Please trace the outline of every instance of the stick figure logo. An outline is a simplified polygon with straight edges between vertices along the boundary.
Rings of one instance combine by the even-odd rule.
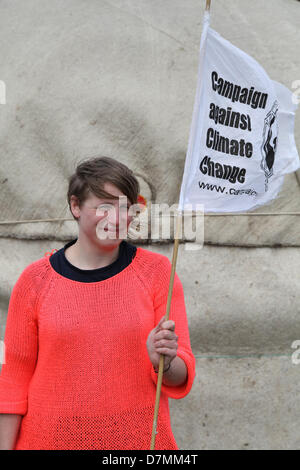
[[[261,150],[262,154],[261,167],[265,174],[265,191],[269,190],[268,189],[268,180],[273,174],[274,163],[278,140],[278,120],[277,116],[278,108],[278,103],[279,102],[275,101],[271,109],[268,113],[264,121],[263,138]]]

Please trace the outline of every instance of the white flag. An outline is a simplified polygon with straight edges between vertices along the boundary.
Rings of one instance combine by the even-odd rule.
[[[285,86],[270,79],[264,69],[251,57],[230,43],[209,27],[209,11],[204,14],[203,30],[201,38],[198,77],[196,96],[178,208],[181,212],[187,204],[188,209],[197,211],[196,204],[203,204],[205,212],[231,212],[251,210],[269,202],[277,196],[286,174],[295,171],[300,167],[298,154],[294,137],[294,122],[297,105],[293,103],[292,94]]]

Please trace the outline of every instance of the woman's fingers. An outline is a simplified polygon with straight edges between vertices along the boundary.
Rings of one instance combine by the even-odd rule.
[[[177,347],[174,348],[170,348],[162,347],[155,350],[157,354],[163,355],[170,358],[175,358],[177,354]]]
[[[161,326],[164,330],[165,329],[173,331],[175,330],[175,322],[172,320],[168,320],[164,322],[163,322]]]
[[[175,340],[161,340],[155,342],[155,347],[156,351],[163,348],[166,349],[177,349],[178,347],[177,341]]]
[[[165,320],[165,314],[160,320],[156,327],[155,327],[153,339],[153,344],[156,354],[162,354],[170,358],[174,358],[177,354],[178,342],[177,344],[178,337],[175,332],[175,322],[172,320]]]
[[[154,328],[157,330],[159,330],[162,326],[162,324],[165,320],[165,314],[160,320],[156,327]]]
[[[154,337],[154,341],[158,341],[163,339],[167,339],[178,340],[178,337],[174,331],[168,330],[160,330],[158,333],[157,331]]]
[[[165,314],[160,320],[155,329],[158,331],[161,329],[165,329],[173,331],[175,330],[175,322],[172,320],[165,320]]]

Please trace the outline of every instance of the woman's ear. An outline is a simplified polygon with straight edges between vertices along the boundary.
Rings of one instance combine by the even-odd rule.
[[[78,198],[74,195],[72,195],[70,199],[70,204],[72,213],[76,219],[79,219],[80,215],[80,211],[79,202]]]

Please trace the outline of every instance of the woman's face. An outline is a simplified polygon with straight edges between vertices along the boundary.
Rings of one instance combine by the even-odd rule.
[[[105,245],[116,244],[116,241],[120,242],[127,237],[128,228],[133,218],[128,212],[131,202],[117,187],[110,183],[104,183],[104,190],[115,196],[118,196],[118,199],[101,199],[93,195],[84,201],[80,209],[75,203],[72,207],[74,215],[79,218],[78,222],[80,230],[84,232],[86,237]]]

